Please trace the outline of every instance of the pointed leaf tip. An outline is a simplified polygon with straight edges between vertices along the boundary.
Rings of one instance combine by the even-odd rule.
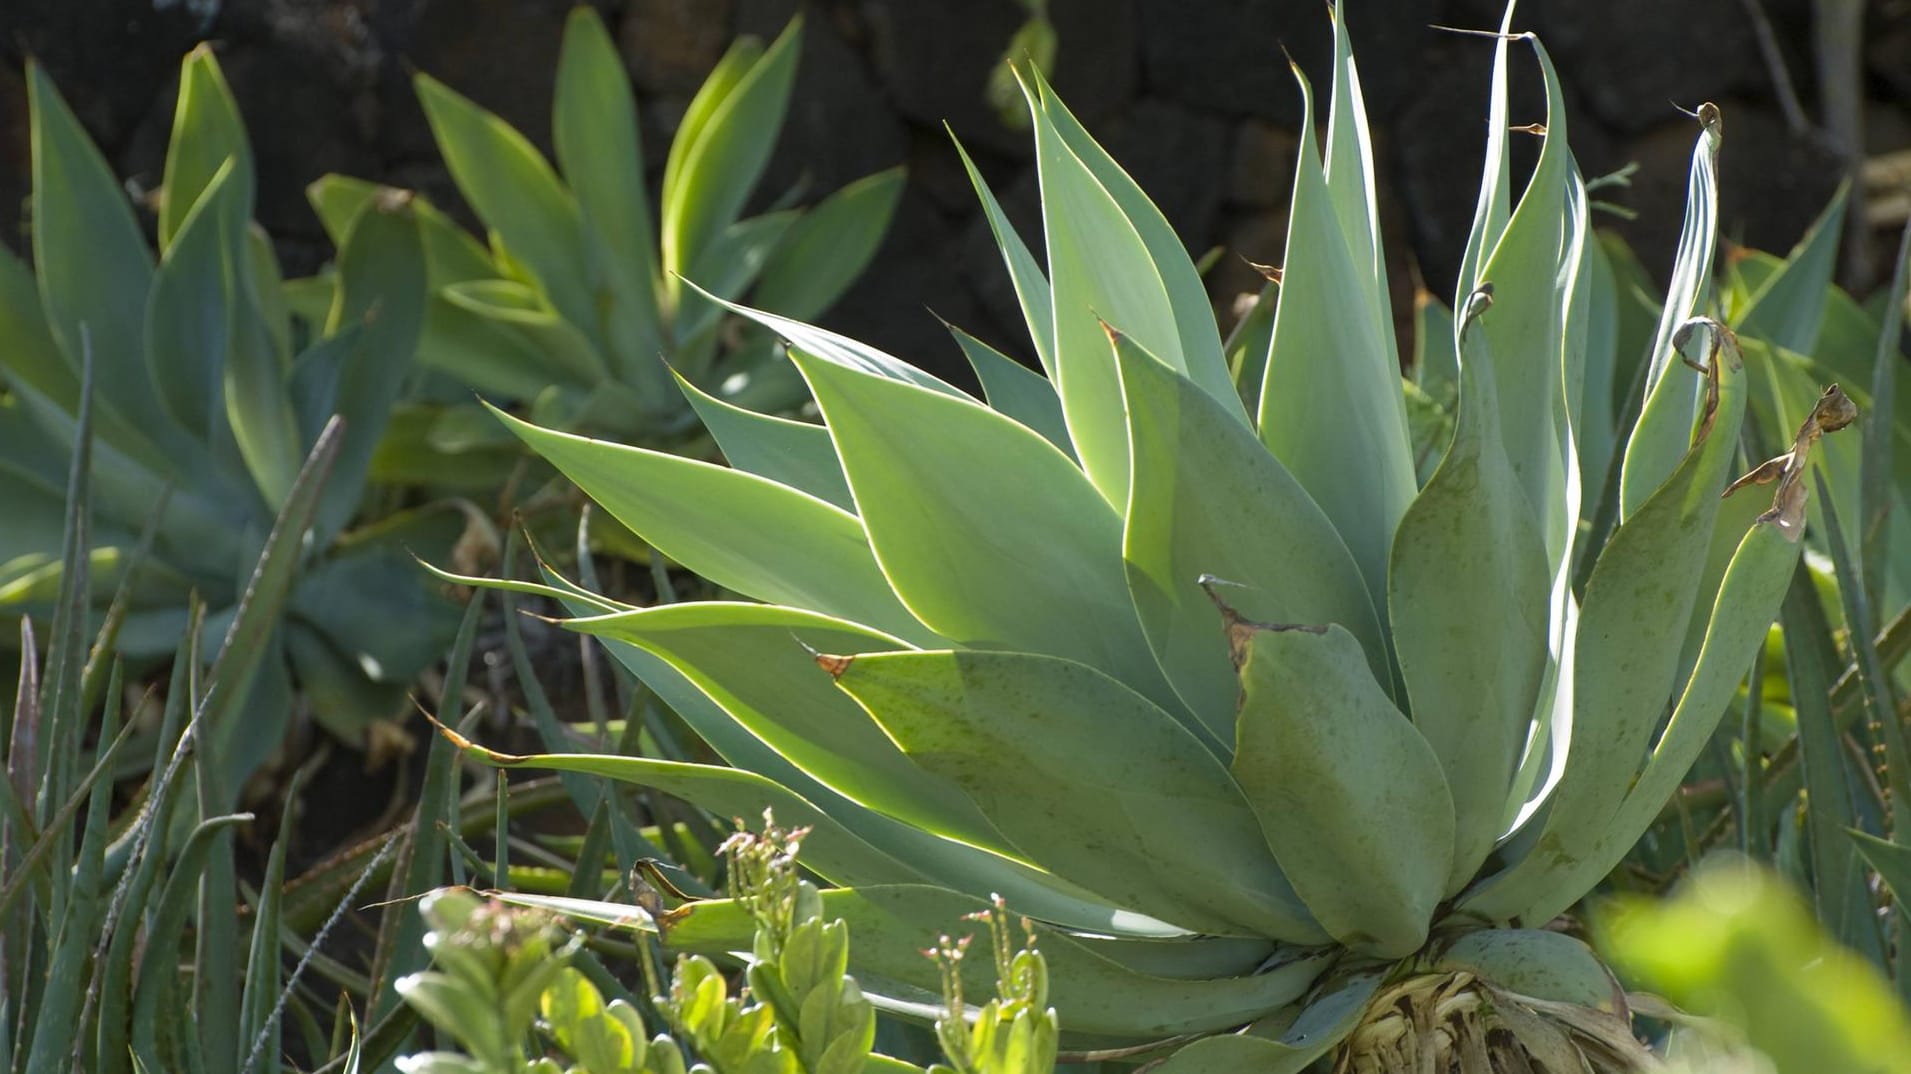
[[[813,658],[818,666],[830,674],[832,680],[838,680],[849,670],[855,659],[855,655],[836,655],[820,653],[812,650]]]

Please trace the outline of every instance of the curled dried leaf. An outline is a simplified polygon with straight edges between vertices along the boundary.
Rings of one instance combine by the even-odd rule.
[[[1764,462],[1726,487],[1721,496],[1728,496],[1747,485],[1777,484],[1772,507],[1757,517],[1758,523],[1775,523],[1789,540],[1796,542],[1802,534],[1809,490],[1802,478],[1808,464],[1811,447],[1823,436],[1852,424],[1857,418],[1856,404],[1834,383],[1827,387],[1799,429],[1790,451]]]

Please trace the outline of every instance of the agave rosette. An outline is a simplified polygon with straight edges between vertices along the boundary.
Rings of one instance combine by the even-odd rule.
[[[1343,19],[1339,18],[1325,151],[1301,139],[1279,298],[1260,347],[1230,368],[1201,279],[1162,215],[1035,75],[1026,86],[1040,172],[1047,267],[1036,260],[975,174],[1045,376],[957,332],[987,392],[987,404],[891,355],[812,326],[737,307],[784,337],[825,422],[822,427],[757,416],[713,428],[734,469],[505,421],[600,504],[671,559],[748,599],[628,609],[547,574],[543,587],[700,732],[734,769],[624,757],[540,755],[529,763],[637,780],[720,812],[812,825],[804,863],[838,886],[824,897],[856,934],[858,979],[893,1006],[933,1013],[937,973],[918,948],[994,892],[1039,923],[1068,1047],[1126,1048],[1202,1035],[1175,1063],[1297,1071],[1342,1043],[1374,1063],[1437,1045],[1446,1062],[1504,1047],[1622,1067],[1636,1061],[1613,980],[1577,940],[1540,929],[1599,882],[1657,815],[1734,694],[1798,561],[1804,487],[1789,467],[1778,495],[1720,496],[1734,474],[1746,379],[1729,336],[1702,316],[1715,229],[1716,109],[1702,110],[1684,235],[1633,423],[1588,427],[1583,400],[1612,390],[1614,276],[1588,231],[1586,190],[1570,155],[1558,82],[1537,40],[1504,32],[1497,44],[1484,183],[1455,301],[1456,418],[1437,468],[1417,480],[1386,287],[1365,116]],[[1516,201],[1507,166],[1507,66],[1514,45],[1533,47],[1549,87],[1539,160]],[[747,916],[712,901],[672,916],[666,936],[683,949],[727,948],[748,938]],[[1618,469],[1616,525],[1592,527],[1610,458]]]

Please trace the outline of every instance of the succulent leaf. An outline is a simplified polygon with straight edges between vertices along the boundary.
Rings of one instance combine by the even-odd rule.
[[[1224,935],[1259,935],[1308,944],[1326,940],[1289,888],[1260,836],[1254,816],[1220,760],[1170,715],[1117,682],[1085,666],[1035,654],[984,652],[925,652],[864,655],[846,661],[835,679],[920,766],[961,786],[1000,832],[1034,863],[1078,882],[1112,901],[1199,932]]]
[[[1233,770],[1282,869],[1316,919],[1341,944],[1365,954],[1392,959],[1414,952],[1426,939],[1433,912],[1445,892],[1454,857],[1455,823],[1453,799],[1433,750],[1375,680],[1356,639],[1342,627],[1272,627],[1230,618],[1229,630],[1243,686]]]

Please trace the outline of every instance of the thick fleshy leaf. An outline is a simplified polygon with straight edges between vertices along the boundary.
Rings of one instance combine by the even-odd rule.
[[[810,319],[828,310],[863,271],[881,244],[904,190],[905,172],[899,167],[878,172],[846,185],[807,211],[790,227],[764,267],[752,296],[755,303],[793,318]]]
[[[287,373],[264,319],[247,266],[247,230],[251,207],[245,199],[250,184],[238,178],[235,161],[218,170],[199,201],[204,217],[198,211],[187,218],[187,229],[212,228],[217,237],[181,235],[197,256],[207,251],[206,242],[217,242],[218,261],[172,266],[177,271],[218,271],[224,293],[218,312],[225,320],[223,336],[215,340],[224,344],[212,388],[219,394],[208,400],[228,425],[249,474],[272,511],[283,505],[297,476],[304,453],[287,385]],[[157,365],[160,360],[178,360],[182,355],[154,353],[154,380],[174,373]],[[168,341],[188,347],[216,339],[188,339]],[[188,365],[178,372],[187,379],[205,371]],[[182,282],[176,274],[167,282]]]
[[[687,272],[717,235],[735,221],[767,163],[786,110],[800,52],[803,20],[796,18],[766,51],[753,41],[737,43],[695,97],[669,152],[660,206],[662,261],[666,273]]]
[[[219,758],[230,763],[226,770],[242,780],[278,743],[281,736],[268,733],[273,719],[282,720],[289,714],[289,696],[281,695],[285,705],[276,712],[253,693],[255,676],[288,691],[277,626],[299,572],[306,537],[317,512],[321,493],[342,438],[342,428],[334,421],[318,437],[266,538],[263,551],[250,572],[218,652],[216,667],[221,673],[207,677],[208,691],[193,717]],[[237,783],[229,791],[236,796]]]
[[[501,240],[513,259],[528,271],[545,297],[573,326],[595,342],[600,336],[586,271],[587,260],[579,204],[535,147],[509,124],[427,75],[419,72],[413,84],[446,165],[462,194],[485,224]]]
[[[1495,45],[1490,87],[1481,188],[1457,278],[1457,288],[1453,300],[1454,308],[1460,308],[1484,280],[1483,270],[1485,262],[1497,244],[1511,214],[1511,180],[1507,138],[1509,130],[1509,45],[1515,39],[1511,31],[1517,0],[1510,0],[1504,11]]]
[[[1543,898],[1517,915],[1529,924],[1548,921],[1567,909],[1617,865],[1659,817],[1666,804],[1707,745],[1745,675],[1778,610],[1802,549],[1795,532],[1788,535],[1776,522],[1759,521],[1746,530],[1718,591],[1698,661],[1641,773],[1614,816],[1575,847],[1577,863],[1561,872]],[[1757,495],[1748,489],[1735,495]]]
[[[181,64],[179,92],[163,175],[157,227],[160,250],[168,249],[202,194],[228,160],[234,161],[234,181],[242,186],[237,199],[249,208],[253,201],[254,178],[252,156],[240,112],[209,45],[202,43],[191,51]]]
[[[1563,357],[1566,304],[1564,289],[1580,252],[1573,244],[1572,163],[1567,146],[1567,116],[1559,80],[1545,49],[1534,41],[1548,93],[1544,140],[1530,182],[1482,266],[1483,281],[1493,287],[1493,312],[1478,322],[1488,347],[1485,357],[1493,364],[1499,433],[1513,474],[1544,539],[1550,563],[1557,565],[1564,557],[1577,520],[1577,504],[1569,504],[1567,443],[1561,425],[1565,411]]]
[[[979,404],[815,359],[797,351],[792,356],[807,377],[833,437],[875,554],[898,597],[932,630],[967,645],[1010,648],[1067,657],[1104,670],[1158,701],[1167,690],[1134,617],[1120,565],[1120,520],[1071,462],[1039,435]]]
[[[1073,458],[1074,454],[1060,400],[1051,381],[957,327],[948,324],[949,329],[976,373],[991,408],[1040,434],[1059,450]]]
[[[1082,889],[1019,861],[937,836],[858,805],[805,774],[748,731],[697,686],[661,658],[630,643],[601,638],[610,654],[652,689],[731,765],[765,776],[801,796],[879,850],[914,867],[936,883],[980,898],[999,892],[1023,913],[1074,929],[1122,937],[1185,938],[1185,931],[1135,912],[1116,908]],[[436,574],[466,584],[541,593],[558,601],[575,615],[586,616],[629,609],[590,594],[546,568],[547,586]]]
[[[1333,523],[1349,549],[1377,603],[1384,598],[1386,563],[1395,525],[1417,489],[1397,361],[1362,295],[1371,287],[1371,269],[1355,267],[1325,180],[1313,138],[1303,137],[1300,145],[1281,289],[1258,414],[1260,437]],[[1313,98],[1305,78],[1295,71],[1304,101],[1302,130],[1312,131]]]
[[[69,413],[77,413],[79,402],[79,377],[67,362],[54,339],[42,308],[36,280],[26,262],[0,243],[0,339],[7,340],[7,347],[0,355],[0,369],[4,369],[9,386],[15,390],[22,383]],[[102,426],[94,433],[110,442],[119,443],[115,430]]]
[[[187,475],[198,452],[177,453],[184,432],[165,414],[146,371],[143,344],[145,311],[154,264],[122,188],[40,65],[30,63],[27,77],[33,164],[32,220],[33,260],[47,325],[75,372],[88,345],[97,365],[99,390],[96,404],[119,423],[141,431],[152,443],[151,453],[140,460],[164,474]]]
[[[241,183],[233,162],[222,167],[206,181],[190,212],[175,222],[173,236],[157,270],[146,309],[145,348],[160,402],[180,425],[197,437],[210,438],[213,419],[225,422],[224,374],[236,324],[233,289],[231,225],[245,218],[236,201]],[[296,434],[296,429],[276,429],[273,435]]]
[[[425,318],[427,277],[424,246],[409,196],[399,193],[374,199],[351,225],[339,253],[338,286],[325,330],[333,339],[353,327],[349,349],[340,355],[329,409],[345,419],[346,431],[316,524],[322,540],[343,530],[359,507],[370,463],[411,364]]]
[[[1098,955],[1065,934],[1038,926],[1037,941],[1050,970],[1049,1001],[1058,1009],[1072,1012],[1067,1023],[1071,1031],[1138,1039],[1232,1028],[1279,1009],[1301,996],[1323,968],[1324,957],[1296,958],[1259,975],[1199,980],[1175,980],[1136,973]],[[939,968],[919,953],[925,939],[949,930],[966,915],[987,910],[987,902],[937,888],[900,885],[835,890],[823,893],[824,916],[845,920],[853,937],[851,971],[870,993],[924,1005],[923,1014],[941,1010]],[[677,950],[719,952],[748,949],[755,922],[733,901],[693,903],[666,933],[666,944]],[[966,995],[991,995],[995,970],[988,960],[971,958],[961,966]]]
[[[722,322],[723,304],[708,299],[736,300],[754,283],[769,258],[803,214],[798,210],[790,209],[766,213],[731,224],[712,238],[684,275],[685,279],[672,278],[672,283],[689,286],[679,296],[675,319],[671,326],[674,342],[673,367],[694,379],[702,377],[715,357],[718,341],[716,333]]]
[[[1580,273],[1587,283],[1587,324],[1579,415],[1573,429],[1583,490],[1581,517],[1590,516],[1606,486],[1618,440],[1618,416],[1614,408],[1616,379],[1623,339],[1618,278],[1604,243],[1595,240],[1584,243],[1584,261]]]
[[[592,275],[605,315],[609,358],[621,374],[648,395],[667,393],[670,378],[661,353],[663,348],[657,301],[660,282],[656,239],[649,214],[637,110],[622,58],[597,12],[588,6],[578,6],[567,19],[554,88],[552,133],[557,162],[579,206],[594,270]]]
[[[1626,447],[1621,487],[1621,519],[1630,518],[1673,473],[1684,459],[1701,402],[1700,382],[1680,372],[1673,336],[1689,318],[1700,312],[1709,285],[1717,226],[1717,168],[1721,123],[1716,106],[1701,106],[1701,129],[1692,157],[1685,219],[1672,274],[1650,355],[1644,406]]]
[[[422,196],[413,196],[412,205],[423,235],[431,283],[434,289],[463,280],[495,277],[497,271],[486,248]],[[306,187],[307,199],[332,242],[341,247],[351,224],[368,203],[382,194],[389,197],[393,188],[334,173],[323,176]]]
[[[1366,316],[1374,322],[1386,344],[1386,353],[1398,361],[1374,173],[1374,158],[1357,64],[1351,49],[1344,7],[1329,9],[1334,28],[1335,54],[1324,163],[1327,189],[1357,273],[1366,275],[1358,292],[1366,305]]]
[[[865,531],[857,517],[804,493],[748,473],[667,454],[547,430],[496,411],[501,420],[612,515],[667,556],[718,584],[756,599],[817,611],[873,627],[914,643],[933,641],[933,636],[900,604],[871,551]]]
[[[1498,305],[1465,327],[1459,408],[1452,441],[1437,471],[1403,516],[1394,540],[1388,587],[1391,631],[1414,723],[1438,757],[1453,799],[1456,821],[1454,860],[1447,895],[1468,883],[1501,834],[1506,799],[1546,672],[1550,575],[1544,545],[1501,444],[1494,366],[1487,353],[1486,321],[1497,315]]]
[[[1376,675],[1390,675],[1385,644],[1369,593],[1347,549],[1319,508],[1246,427],[1239,425],[1203,391],[1150,357],[1125,336],[1114,338],[1134,448],[1124,544],[1129,590],[1153,650],[1178,694],[1222,743],[1232,743],[1240,686],[1230,661],[1223,620],[1200,584],[1209,575],[1228,583],[1227,598],[1256,620],[1340,624],[1358,638]]]
[[[1320,924],[1344,946],[1378,957],[1397,959],[1422,945],[1453,868],[1455,828],[1453,799],[1431,746],[1391,702],[1373,675],[1358,641],[1342,627],[1271,627],[1231,620],[1231,643],[1240,663],[1243,692],[1232,771],[1256,813],[1280,867]]]
[[[1036,355],[1051,382],[1058,378],[1054,354],[1055,325],[1052,292],[1044,271],[1011,223],[973,161],[951,131],[951,138],[975,189],[997,245],[1001,252],[1025,318]]]
[[[786,340],[790,347],[819,360],[867,374],[899,381],[961,399],[969,399],[968,395],[931,374],[865,343],[797,320],[724,300],[720,295],[704,292],[704,296],[724,308],[758,323]]]
[[[929,831],[980,846],[1002,849],[1006,845],[954,783],[913,763],[869,717],[815,668],[811,654],[886,652],[907,647],[905,642],[848,622],[796,609],[754,604],[692,603],[568,621],[570,629],[637,645],[666,660],[747,729],[803,771],[849,799]]]
[[[1078,458],[1093,484],[1110,505],[1127,503],[1128,446],[1118,377],[1107,346],[1104,322],[1133,337],[1152,353],[1179,370],[1187,367],[1173,307],[1149,248],[1117,200],[1069,144],[1041,106],[1034,106],[1037,156],[1055,322],[1053,374]]]
[[[524,364],[535,370],[536,380],[588,388],[611,374],[589,339],[566,320],[536,289],[515,281],[500,279],[479,279],[448,284],[439,293],[443,301],[483,322],[484,330],[508,336]]]
[[[1557,875],[1578,865],[1597,833],[1606,830],[1639,771],[1653,731],[1677,691],[1681,647],[1698,593],[1722,491],[1734,460],[1746,396],[1744,372],[1724,350],[1710,359],[1718,372],[1716,408],[1699,429],[1678,471],[1605,543],[1586,588],[1572,645],[1570,729],[1555,726],[1554,735],[1569,738],[1563,775],[1553,793],[1544,833],[1523,859],[1469,896],[1466,905],[1497,921],[1510,920],[1557,889]],[[1680,364],[1671,375],[1708,380]]]
[[[1762,282],[1732,319],[1733,327],[1742,335],[1760,339],[1799,353],[1812,353],[1825,315],[1825,292],[1832,284],[1845,213],[1848,205],[1849,184],[1847,180],[1780,266]]]
[[[1030,74],[1036,86],[1042,121],[1050,126],[1118,207],[1145,248],[1171,311],[1179,345],[1152,351],[1212,396],[1236,419],[1246,424],[1248,416],[1236,392],[1222,349],[1207,291],[1183,241],[1139,185],[1091,136],[1054,93],[1039,69],[1031,66]],[[1117,306],[1098,314],[1102,319],[1123,328],[1123,313]],[[1147,337],[1144,327],[1136,329],[1142,339]]]
[[[704,392],[679,376],[677,383],[731,466],[799,490],[853,513],[854,503],[828,431],[819,425],[759,413],[736,406]]]
[[[962,787],[999,831],[1032,861],[1117,903],[1201,932],[1231,935],[1257,935],[1298,942],[1323,942],[1327,936],[1309,919],[1269,855],[1252,813],[1221,762],[1174,718],[1115,680],[1077,663],[1025,653],[926,652],[864,655],[841,661],[824,659],[842,690],[854,697],[913,760]]]

